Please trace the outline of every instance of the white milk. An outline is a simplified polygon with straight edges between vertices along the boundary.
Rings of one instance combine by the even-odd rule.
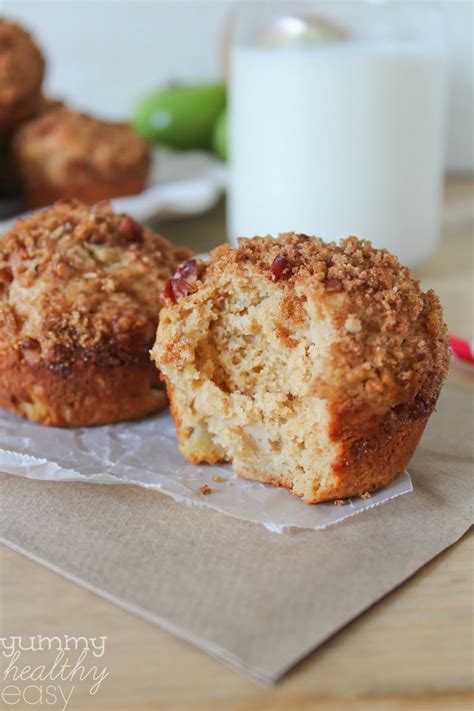
[[[286,48],[240,46],[233,50],[230,109],[231,171],[229,230],[231,238],[294,231],[335,239],[351,234],[370,239],[378,246],[390,248],[405,263],[413,266],[427,257],[435,245],[439,230],[445,107],[445,81],[443,56],[434,48],[398,43],[393,45],[357,42],[346,42],[321,46]]]

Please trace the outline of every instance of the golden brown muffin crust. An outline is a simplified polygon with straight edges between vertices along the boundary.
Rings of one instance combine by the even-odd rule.
[[[23,126],[15,140],[16,146],[22,148],[21,153],[39,159],[46,159],[52,155],[59,161],[64,171],[77,170],[99,175],[113,180],[116,172],[125,169],[140,169],[149,163],[149,147],[133,130],[128,124],[104,121],[61,107],[52,110]],[[53,170],[53,160],[49,169]]]
[[[38,340],[43,358],[52,363],[59,362],[63,365],[79,351],[85,358],[91,351],[100,362],[133,360],[136,354],[142,355],[144,345],[152,341],[157,319],[158,294],[162,285],[183,257],[188,255],[187,250],[177,250],[164,238],[141,226],[126,215],[115,214],[106,202],[89,209],[76,201],[63,201],[48,209],[21,220],[6,234],[0,236],[0,277],[3,281],[1,307],[4,322],[3,345],[28,350],[28,341]]]
[[[64,201],[21,220],[7,233],[0,236],[0,369],[5,383],[14,371],[20,373],[22,367],[39,373],[44,368],[60,377],[73,377],[80,362],[87,389],[87,364],[96,370],[141,366],[147,371],[146,380],[152,382],[148,352],[153,342],[158,317],[160,289],[181,260],[190,255],[187,250],[173,247],[167,240],[137,223],[127,215],[114,214],[107,202],[88,208],[77,201]]]
[[[210,263],[195,262],[195,269],[182,269],[166,284],[161,297],[166,306],[162,313],[153,355],[166,383],[182,451],[190,461],[213,461],[231,457],[238,475],[283,486],[310,502],[361,494],[387,484],[407,465],[432,411],[448,369],[449,351],[440,303],[432,290],[423,294],[418,280],[387,251],[374,249],[370,242],[349,236],[338,244],[290,232],[275,239],[268,237],[241,240],[236,250],[224,245],[212,251]]]
[[[50,110],[24,125],[16,134],[13,143],[13,151],[18,171],[24,183],[27,201],[30,206],[39,206],[55,199],[78,197],[89,204],[98,200],[140,192],[145,186],[151,159],[149,146],[138,136],[128,124],[104,121],[64,108]]]
[[[40,89],[45,69],[45,61],[39,49],[33,40],[30,34],[16,24],[0,18],[0,130],[11,127],[11,122],[23,120],[33,115],[40,101]]]

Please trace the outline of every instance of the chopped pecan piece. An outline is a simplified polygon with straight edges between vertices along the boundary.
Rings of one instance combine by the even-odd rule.
[[[174,293],[175,301],[187,295],[192,290],[192,286],[186,279],[178,277],[179,278],[173,277],[171,280],[171,287]]]
[[[198,276],[197,260],[191,259],[186,261],[179,265],[175,273],[174,278],[183,278],[190,282],[196,281]]]
[[[170,303],[176,303],[177,300],[187,295],[194,290],[194,284],[198,277],[198,268],[196,260],[192,259],[184,262],[178,267],[173,277],[166,282],[160,295],[160,302],[164,305]]]
[[[175,303],[176,301],[172,284],[172,279],[168,279],[165,283],[159,297],[159,300],[162,305],[167,305],[171,303]]]
[[[34,338],[27,338],[22,342],[20,346],[21,350],[34,350],[38,351],[42,349],[38,340]]]
[[[118,227],[118,234],[125,239],[130,242],[141,242],[143,239],[143,227],[128,215],[124,215]]]
[[[282,255],[278,255],[273,261],[270,268],[272,274],[272,278],[274,281],[278,280],[283,277],[285,273],[288,273],[289,269],[289,263],[286,257]]]

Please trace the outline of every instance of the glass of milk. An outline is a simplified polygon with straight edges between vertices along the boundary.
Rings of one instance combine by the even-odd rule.
[[[238,15],[231,55],[230,86],[230,180],[228,216],[229,235],[234,244],[237,237],[296,231],[330,240],[352,235],[370,239],[376,247],[386,247],[412,268],[426,259],[435,247],[439,232],[444,156],[446,93],[445,59],[440,19],[436,11],[423,3],[375,2],[283,4],[273,2],[246,4]]]

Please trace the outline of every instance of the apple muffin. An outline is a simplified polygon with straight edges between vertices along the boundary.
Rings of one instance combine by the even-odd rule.
[[[63,108],[46,112],[21,127],[14,137],[13,152],[16,168],[21,180],[26,206],[32,208],[48,205],[59,199],[77,198],[89,205],[102,200],[139,193],[145,188],[150,166],[151,156],[149,145],[137,136],[129,124],[109,122]]]
[[[21,122],[35,115],[41,103],[41,88],[45,70],[45,61],[40,50],[29,33],[15,23],[0,18],[0,137],[4,136],[17,126]]]
[[[293,233],[278,236],[240,240],[237,250],[226,245],[213,250],[209,263],[191,260],[182,265],[163,289],[159,328],[152,355],[165,381],[182,453],[192,462],[232,461],[236,475],[284,487],[310,503],[369,493],[389,483],[408,464],[433,409],[448,369],[449,351],[440,302],[433,291],[423,292],[414,276],[387,251],[374,249],[370,242],[350,237],[337,244]]]
[[[166,396],[155,367],[150,361],[149,351],[154,341],[158,318],[158,302],[160,290],[181,261],[190,255],[187,249],[176,248],[165,239],[123,214],[115,214],[106,202],[89,208],[78,201],[64,201],[18,221],[9,232],[0,235],[0,407],[47,425],[70,426],[100,424],[141,417],[160,409],[166,404]]]

